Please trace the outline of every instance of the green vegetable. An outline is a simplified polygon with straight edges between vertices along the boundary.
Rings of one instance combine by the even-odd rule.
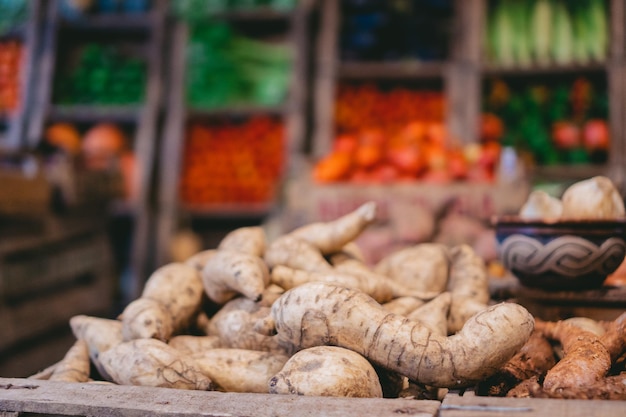
[[[574,61],[574,41],[573,28],[569,10],[563,0],[558,0],[554,3],[552,23],[552,37],[551,44],[552,56],[555,62],[559,64],[568,64]]]
[[[547,65],[550,61],[550,51],[552,40],[552,33],[551,29],[552,21],[552,3],[548,0],[537,0],[534,5],[531,14],[531,49],[537,63],[541,65]]]

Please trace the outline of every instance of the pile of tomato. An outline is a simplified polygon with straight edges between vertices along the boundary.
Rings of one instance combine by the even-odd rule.
[[[461,140],[450,135],[445,126],[446,103],[442,92],[398,88],[387,91],[371,85],[345,85],[340,87],[336,101],[335,120],[336,135],[330,152],[315,163],[313,171],[313,179],[321,183],[345,181],[355,183],[380,183],[406,181],[446,182],[464,179],[479,181],[489,181],[493,179],[496,162],[499,156],[500,147],[496,140],[464,147]]]
[[[20,70],[23,53],[23,47],[18,41],[12,40],[0,42],[0,113],[7,113],[16,109],[19,102],[20,80]]]
[[[270,201],[275,195],[278,182],[283,171],[285,134],[283,123],[268,116],[255,116],[242,123],[237,123],[232,121],[210,124],[195,122],[188,126],[183,161],[183,168],[180,185],[180,197],[183,202],[192,205],[200,205],[220,203],[264,203]]]

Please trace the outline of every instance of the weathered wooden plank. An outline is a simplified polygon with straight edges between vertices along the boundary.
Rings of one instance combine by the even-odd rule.
[[[626,401],[574,400],[523,398],[482,397],[471,394],[463,396],[448,394],[440,406],[439,417],[483,417],[487,415],[491,417],[552,417],[556,416],[583,417],[622,416],[626,414]]]
[[[344,417],[370,415],[379,417],[400,415],[421,417],[436,416],[440,405],[439,401],[402,399],[363,399],[257,394],[246,394],[179,390],[173,389],[110,385],[84,383],[80,384],[20,379],[0,378],[0,412],[22,412],[63,415],[102,416],[144,416],[148,415],[156,417],[175,416],[212,416],[216,417],[233,416],[278,417],[313,416]]]

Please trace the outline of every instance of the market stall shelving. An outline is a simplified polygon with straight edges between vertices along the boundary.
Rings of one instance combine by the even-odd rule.
[[[242,120],[255,116],[269,116],[277,118],[284,123],[287,137],[283,152],[289,165],[290,156],[302,151],[305,132],[306,68],[308,26],[308,18],[313,2],[306,0],[297,3],[293,10],[273,10],[263,7],[247,10],[237,10],[214,14],[211,19],[233,23],[281,22],[287,27],[283,36],[293,55],[287,98],[282,104],[268,106],[252,104],[218,106],[208,109],[190,105],[186,98],[185,81],[186,65],[185,52],[189,37],[189,25],[181,19],[175,19],[169,35],[171,56],[169,72],[169,93],[164,124],[160,162],[158,186],[159,192],[158,197],[156,267],[170,261],[169,245],[172,238],[181,227],[212,228],[214,233],[226,233],[225,222],[229,228],[239,225],[259,224],[277,207],[278,201],[243,203],[187,204],[181,201],[179,190],[186,129],[189,122],[194,121],[210,122],[216,119],[227,119],[232,118]]]
[[[26,13],[25,20],[12,27],[0,36],[0,41],[15,40],[21,44],[25,52],[20,61],[19,86],[19,95],[17,108],[8,113],[0,113],[0,149],[9,152],[13,152],[20,149],[23,145],[23,136],[29,114],[30,102],[34,90],[33,86],[36,70],[36,56],[39,45],[43,3],[38,2],[26,2]]]
[[[133,174],[133,188],[137,191],[129,201],[113,202],[110,214],[114,219],[122,218],[129,235],[130,246],[127,265],[117,265],[129,282],[122,285],[122,303],[135,297],[149,274],[152,210],[151,199],[154,163],[156,157],[158,120],[163,89],[162,74],[162,48],[164,37],[167,2],[160,0],[151,1],[148,11],[140,13],[117,13],[107,14],[89,13],[69,19],[60,13],[61,1],[49,1],[46,13],[46,23],[43,29],[42,44],[36,95],[33,101],[31,118],[25,137],[27,145],[32,148],[37,146],[48,123],[63,121],[88,125],[104,122],[117,123],[127,125],[132,133],[130,139],[132,150],[137,158]],[[88,40],[96,44],[129,43],[144,61],[146,66],[145,86],[141,103],[124,105],[69,103],[54,102],[54,80],[63,62],[59,62],[60,47],[59,40],[62,36],[70,43],[77,45]],[[64,41],[63,48],[68,47]]]

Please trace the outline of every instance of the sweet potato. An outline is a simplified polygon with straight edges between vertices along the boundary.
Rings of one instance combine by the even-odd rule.
[[[394,299],[381,305],[387,311],[396,314],[405,316],[409,314],[419,307],[426,303],[424,301],[414,297],[407,296],[403,296]]]
[[[607,323],[606,326],[606,330],[604,334],[600,335],[600,340],[607,350],[611,358],[611,362],[613,363],[626,352],[626,311],[614,320]]]
[[[275,337],[259,334],[254,328],[255,324],[258,320],[269,312],[269,307],[265,307],[246,298],[240,297],[230,301],[226,304],[212,317],[207,330],[209,334],[219,337],[223,346],[221,347],[253,350],[270,352],[289,355],[294,352],[294,346],[290,343],[284,342]]]
[[[157,339],[137,339],[121,343],[104,352],[100,356],[100,360],[107,374],[111,376],[113,382],[122,385],[131,385],[196,390],[212,390],[214,387],[210,379],[201,372],[199,366],[193,359],[181,355],[176,349]]]
[[[273,394],[284,394],[318,396],[375,398],[383,398],[382,388],[375,370],[371,364],[361,355],[351,350],[340,347],[330,346],[316,346],[299,351],[292,356],[283,367],[269,382],[269,392]]]
[[[204,292],[198,271],[191,266],[181,263],[171,263],[159,268],[151,274],[144,286],[141,296],[127,305],[120,316],[123,326],[123,336],[125,341],[134,339],[152,337],[166,342],[172,335],[181,332],[192,325],[192,323],[200,309]]]
[[[229,392],[269,393],[268,382],[274,375],[280,371],[289,358],[285,355],[259,351],[243,349],[217,348],[195,353],[190,357],[199,365],[201,371],[213,381],[217,390]]]
[[[184,263],[195,268],[199,272],[201,272],[205,265],[208,260],[214,256],[217,250],[215,249],[207,249],[193,255],[185,260]]]
[[[266,249],[267,241],[265,233],[262,227],[258,226],[250,226],[246,227],[241,227],[231,231],[219,242],[217,249],[220,250],[229,250],[236,251],[262,257]]]
[[[448,280],[450,262],[447,248],[443,245],[431,243],[422,243],[395,251],[391,253],[379,261],[374,267],[374,271],[380,274],[384,275],[408,288],[418,291],[433,292],[439,293],[445,291]]]
[[[448,335],[447,326],[447,320],[451,302],[451,294],[448,292],[443,292],[435,298],[422,305],[407,315],[408,319],[420,322],[435,334],[444,337]]]
[[[451,292],[452,298],[448,322],[448,332],[452,334],[460,330],[467,320],[479,312],[487,308],[490,298],[487,269],[484,260],[474,252],[474,251],[469,245],[461,244],[450,249],[451,263],[447,288]]]
[[[446,338],[434,334],[421,324],[387,312],[372,298],[360,291],[325,283],[308,283],[289,290],[272,305],[271,315],[258,322],[255,329],[266,334],[276,333],[280,339],[289,341],[300,349],[323,345],[333,345],[351,349],[384,368],[397,372],[419,383],[446,388],[469,386],[493,374],[512,357],[527,341],[533,329],[534,321],[532,315],[521,306],[513,303],[503,303],[487,308],[470,319],[458,333]]]
[[[549,342],[539,331],[533,331],[528,341],[515,356],[493,375],[478,384],[477,391],[478,395],[499,396],[505,396],[511,390],[522,382],[533,377],[542,378],[546,373],[550,369],[555,365],[556,360],[552,345]],[[509,396],[520,396],[525,388],[521,386]]]
[[[102,377],[107,380],[111,381],[110,377],[103,368],[100,362],[100,354],[123,342],[122,327],[121,321],[84,315],[78,315],[70,318],[70,327],[75,337],[80,340],[84,340],[88,346],[90,359]]]
[[[205,292],[210,300],[218,304],[223,304],[241,294],[254,301],[259,301],[262,297],[263,292],[269,283],[269,270],[263,259],[258,256],[230,250],[221,249],[207,261],[202,271],[202,281]]]
[[[300,227],[290,232],[289,235],[302,239],[310,243],[317,248],[325,255],[340,251],[347,244],[355,240],[363,231],[366,227],[375,222],[377,211],[377,206],[375,202],[371,201],[362,205],[356,209],[332,221],[311,223]]]
[[[562,321],[548,322],[537,320],[537,329],[546,337],[560,342],[563,348],[564,356],[547,373],[543,382],[543,390],[550,394],[573,395],[582,388],[592,385],[603,379],[606,375],[611,365],[611,358],[609,353],[598,337],[592,333]]]
[[[189,355],[210,349],[221,348],[222,343],[219,337],[215,336],[207,336],[185,335],[179,335],[171,338],[167,343],[179,351],[182,355]]]
[[[330,271],[332,268],[319,250],[310,243],[295,236],[287,234],[279,237],[270,243],[264,255],[264,259],[268,267],[271,269],[279,265],[287,266],[294,269],[298,269],[315,272],[319,272]]]
[[[85,382],[89,380],[90,374],[90,365],[89,348],[87,342],[78,338],[64,356],[62,360],[57,365],[48,379],[54,381],[73,382]]]

